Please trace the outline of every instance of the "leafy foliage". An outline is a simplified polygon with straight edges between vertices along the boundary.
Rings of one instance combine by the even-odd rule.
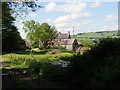
[[[120,75],[120,53],[120,37],[119,39],[115,38],[114,39],[110,38],[105,38],[107,39],[102,39],[99,44],[94,47],[90,50],[86,52],[82,55],[76,55],[72,61],[70,66],[69,69],[68,77],[69,87],[75,88],[79,88],[83,90],[86,88],[120,88],[119,84],[120,82],[120,80],[118,76]]]
[[[15,26],[13,21],[15,21],[15,17],[14,19],[10,12],[11,9],[10,8],[7,2],[3,2],[2,5],[3,8],[2,9],[6,12],[2,12],[2,44],[3,48],[2,46],[2,51],[13,51],[19,49],[21,44],[25,45],[24,44],[24,42],[21,37],[18,31],[17,30],[16,26]]]
[[[3,45],[2,51],[5,52],[12,51],[20,49],[22,45],[25,46],[25,42],[24,41],[21,37],[15,25],[14,24],[15,19],[16,21],[16,17],[21,18],[22,18],[22,17],[27,15],[29,11],[36,11],[37,9],[43,7],[39,5],[38,5],[34,2],[0,2],[0,5],[2,5],[1,8],[2,6],[2,11],[3,11],[1,16],[2,18],[2,22],[0,18],[0,20],[2,23],[2,28],[0,28],[0,30],[3,32],[1,33],[0,34],[2,34],[2,47]]]
[[[42,6],[35,3],[36,0],[31,2],[32,1],[28,0],[25,2],[20,1],[22,2],[7,2],[7,3],[10,7],[11,11],[10,12],[14,17],[15,19],[16,17],[21,19],[27,15],[30,11],[34,12],[40,8],[44,8]],[[28,2],[27,3],[27,1],[28,1]]]
[[[93,40],[89,39],[78,39],[78,40],[83,46],[84,47],[90,48],[94,46],[95,42],[94,44]]]
[[[73,56],[73,54],[67,53],[59,53],[61,54],[57,54],[53,57],[56,59],[58,58],[58,59],[66,61],[71,61],[71,60]]]
[[[35,20],[29,20],[31,21],[26,21],[24,25],[24,29],[27,33],[27,38],[32,42],[30,43],[35,44],[36,43],[38,47],[47,48],[51,47],[50,46],[50,44],[52,40],[53,39],[57,36],[57,32],[55,28],[56,27],[52,27],[46,23],[42,23],[41,25],[37,22],[33,21]]]

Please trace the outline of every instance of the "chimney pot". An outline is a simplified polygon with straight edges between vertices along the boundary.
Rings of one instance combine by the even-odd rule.
[[[69,36],[70,35],[70,31],[68,31]]]

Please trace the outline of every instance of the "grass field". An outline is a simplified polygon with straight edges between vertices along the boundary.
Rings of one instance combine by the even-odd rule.
[[[4,65],[12,68],[19,69],[24,68],[28,68],[31,70],[22,70],[22,74],[23,73],[28,76],[26,77],[35,78],[33,79],[39,80],[40,78],[40,82],[38,83],[41,83],[42,87],[49,88],[58,88],[62,86],[63,88],[64,86],[63,82],[64,84],[66,81],[67,80],[63,80],[63,79],[67,78],[63,75],[66,73],[66,69],[60,69],[62,68],[48,63],[46,63],[50,61],[54,62],[65,61],[69,61],[73,55],[73,51],[65,50],[60,48],[57,50],[61,50],[62,52],[63,53],[56,54],[52,54],[52,51],[55,50],[56,50],[56,48],[52,48],[48,50],[33,50],[32,53],[28,49],[26,50],[18,51],[11,53],[3,53],[2,58],[5,59],[7,58],[9,60],[5,60],[1,63]],[[27,84],[25,83],[20,84],[22,83],[19,84],[24,85],[20,87],[22,87]],[[60,77],[63,81],[60,81],[59,82]],[[19,78],[20,81],[21,79],[22,78],[17,77],[18,78]]]
[[[118,36],[118,31],[103,31],[99,32],[92,32],[84,33],[80,33],[72,37],[77,38],[100,38],[113,37],[118,37],[117,34]]]
[[[73,55],[73,51],[67,50],[62,49],[62,51],[61,49],[62,53],[56,54],[52,54],[52,51],[57,49],[52,49],[54,48],[47,50],[32,50],[32,54],[30,50],[27,50],[17,51],[13,53],[3,53],[2,58],[3,59],[7,59],[9,60],[4,60],[2,63],[5,65],[17,68],[27,68],[28,66],[29,65],[25,64],[27,62],[28,60],[28,62],[33,60],[43,63],[50,61],[59,62],[57,61],[62,61],[66,60],[66,62],[69,58],[70,57]]]

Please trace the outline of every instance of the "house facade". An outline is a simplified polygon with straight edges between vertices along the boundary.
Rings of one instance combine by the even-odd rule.
[[[53,44],[51,45],[56,46],[62,46],[69,50],[76,50],[79,46],[78,41],[76,39],[72,39],[70,35],[70,32],[66,33],[60,33],[60,31],[56,39],[53,40]]]

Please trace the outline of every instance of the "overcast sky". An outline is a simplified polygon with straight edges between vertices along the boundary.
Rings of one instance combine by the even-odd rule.
[[[19,30],[22,37],[23,38],[27,37],[26,36],[23,29],[22,28],[23,26],[22,21],[30,20],[34,20],[40,23],[47,22],[49,25],[54,26],[55,26],[58,31],[58,32],[67,33],[69,30],[72,36],[73,32],[73,26],[74,28],[74,32],[75,34],[84,32],[88,32],[105,31],[118,30],[118,3],[116,2],[101,2],[97,1],[95,2],[36,2],[38,3],[44,7],[45,8],[41,8],[35,12],[31,12],[27,15],[28,16],[22,19],[24,20],[17,19],[17,23],[16,21],[15,24]]]

